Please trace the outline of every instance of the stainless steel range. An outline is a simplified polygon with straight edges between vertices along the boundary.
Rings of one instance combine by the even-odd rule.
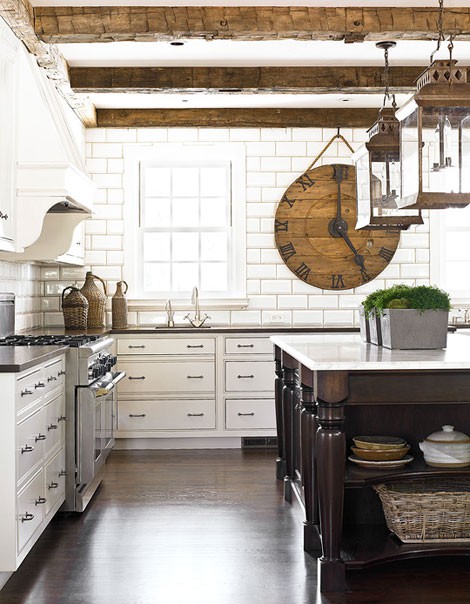
[[[66,485],[66,501],[60,510],[80,512],[84,510],[102,480],[105,461],[114,445],[115,397],[115,386],[125,376],[125,372],[112,372],[117,359],[112,353],[113,339],[108,336],[86,335],[45,335],[43,336],[12,336],[0,339],[0,346],[65,345],[69,347],[66,354],[66,468],[67,472]]]

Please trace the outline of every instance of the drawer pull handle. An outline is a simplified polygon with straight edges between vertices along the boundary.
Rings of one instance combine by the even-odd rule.
[[[190,417],[203,417],[204,415],[204,413],[200,412],[202,413],[187,413],[187,416]]]
[[[33,393],[33,391],[28,389],[25,389],[21,391],[21,397],[28,395],[34,394]]]
[[[254,375],[237,375],[238,379],[253,379],[254,377]]]
[[[43,434],[39,433],[36,437],[35,435],[35,441],[41,441],[46,440],[47,436]]]
[[[66,374],[66,371],[64,370],[60,370],[57,375],[59,376],[57,377],[59,377]]]
[[[21,448],[21,454],[34,451],[34,446],[29,445],[25,445],[25,446]]]
[[[144,380],[147,378],[144,376],[129,376],[128,379],[131,380]]]
[[[40,388],[46,387],[45,386],[45,384],[43,382],[39,382],[35,384],[35,389]]]
[[[49,376],[47,379],[47,381],[48,383],[52,381],[56,381],[58,378],[55,376]]]
[[[128,348],[131,349],[145,349],[145,345],[128,345]]]
[[[134,418],[141,418],[146,417],[146,414],[144,413],[140,414],[129,414],[129,417]]]
[[[238,344],[237,347],[240,348],[253,348],[254,346],[254,344],[243,344],[245,345]]]
[[[188,343],[187,348],[201,348],[201,350],[204,346],[203,344],[197,345],[189,345]]]
[[[45,497],[40,496],[35,500],[35,504],[36,506],[38,505],[45,504],[47,500]]]
[[[30,521],[34,519],[34,514],[33,514],[26,512],[25,514],[20,517],[22,523],[25,522]]]
[[[237,415],[240,416],[254,416],[255,414],[254,412],[244,413],[238,412]]]
[[[59,473],[59,477],[63,477],[67,475],[67,471],[65,470],[61,470]]]
[[[59,417],[58,418],[58,422],[65,421],[67,420],[67,417],[65,416],[61,416]]]
[[[195,376],[189,375],[188,374],[187,379],[202,379],[205,377],[202,375],[197,375]]]
[[[1,210],[0,212],[0,218],[6,220],[8,220],[8,214],[5,213],[5,215]]]
[[[53,430],[54,430],[58,429],[58,425],[56,424],[50,424],[47,428],[48,431]]]
[[[48,485],[48,489],[50,490],[58,488],[59,484],[57,482],[53,482],[53,481]]]

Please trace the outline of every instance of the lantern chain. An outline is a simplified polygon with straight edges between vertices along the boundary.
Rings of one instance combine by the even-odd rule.
[[[437,45],[435,49],[432,53],[430,57],[430,64],[432,64],[434,57],[435,53],[439,51],[441,43],[445,39],[443,31],[443,20],[444,4],[444,0],[438,0],[439,4],[439,13],[437,22],[438,30],[438,36]]]

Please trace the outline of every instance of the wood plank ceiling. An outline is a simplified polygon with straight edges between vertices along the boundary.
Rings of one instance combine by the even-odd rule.
[[[57,48],[57,44],[123,41],[155,42],[188,39],[250,41],[293,39],[298,40],[333,40],[343,43],[360,43],[366,40],[428,40],[436,37],[437,8],[400,7],[362,7],[242,6],[238,7],[194,6],[169,7],[153,6],[33,6],[26,0],[0,0],[0,14],[46,70],[86,126],[141,127],[147,126],[282,127],[290,126],[369,127],[377,116],[377,109],[290,108],[264,109],[129,109],[115,108],[95,110],[87,98],[87,93],[98,92],[111,94],[116,92],[210,94],[230,93],[237,94],[281,93],[300,94],[321,94],[332,92],[360,94],[384,93],[383,70],[371,66],[285,67],[211,67],[68,67]],[[457,39],[470,40],[470,7],[453,8],[444,12],[443,30]],[[397,93],[414,91],[414,82],[422,67],[401,66],[390,68],[390,92]]]

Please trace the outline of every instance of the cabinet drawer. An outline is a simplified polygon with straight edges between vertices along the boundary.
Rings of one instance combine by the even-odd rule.
[[[37,369],[20,376],[17,379],[15,390],[16,390],[16,409],[19,411],[28,405],[29,405],[41,397],[44,392],[45,386],[44,377],[42,368],[37,368]],[[40,385],[44,383],[44,387]]]
[[[143,393],[204,392],[213,392],[215,385],[215,378],[214,363],[210,361],[140,362],[119,362],[119,369],[126,372],[126,376],[119,385],[119,394],[132,393]]]
[[[273,343],[267,338],[257,338],[248,337],[244,338],[225,338],[225,354],[268,354],[273,355]]]
[[[226,391],[244,391],[248,392],[259,391],[272,391],[274,386],[274,381],[275,377],[274,370],[274,363],[271,361],[227,361],[225,364],[225,377]]]
[[[65,428],[64,405],[64,395],[61,393],[45,405],[46,430],[45,433],[47,437],[45,442],[46,456],[49,454],[47,453],[64,441]]]
[[[273,399],[245,399],[241,400],[231,399],[227,399],[225,403],[225,426],[227,430],[254,429],[267,429],[271,430],[276,428],[275,409],[275,404]]]
[[[25,487],[18,495],[18,513],[17,520],[18,542],[18,554],[22,550],[40,526],[45,516],[45,510],[46,498],[44,492],[44,472],[42,469]]]
[[[215,429],[215,402],[212,398],[207,400],[185,400],[163,401],[144,401],[140,402],[130,401],[120,401],[118,405],[118,429],[123,431],[146,430],[188,430]]]
[[[45,468],[45,496],[47,500],[45,506],[46,516],[54,506],[60,501],[65,501],[65,452],[62,448],[48,463]]]
[[[17,426],[17,480],[19,481],[35,466],[42,461],[45,449],[45,443],[47,436],[45,429],[44,412],[43,408],[39,408],[36,412],[29,416]]]
[[[121,355],[133,355],[137,354],[142,355],[190,355],[211,354],[215,354],[215,339],[192,338],[168,338],[144,339],[140,338],[132,339],[119,339],[117,343],[117,352]]]
[[[65,380],[65,361],[63,357],[55,359],[51,362],[45,365],[43,370],[45,387],[45,393],[49,392],[58,387],[63,387]]]

